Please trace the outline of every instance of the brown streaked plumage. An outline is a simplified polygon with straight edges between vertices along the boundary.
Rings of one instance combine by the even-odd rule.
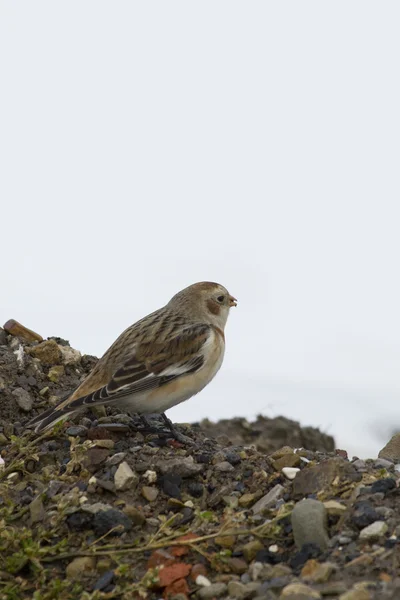
[[[210,382],[222,364],[225,346],[224,330],[230,308],[236,305],[236,301],[222,285],[210,282],[199,282],[180,291],[162,308],[145,317],[125,330],[106,352],[89,375],[71,395],[32,420],[27,426],[34,426],[36,432],[44,431],[59,421],[86,408],[109,404],[121,406],[134,414],[161,413],[196,394]]]

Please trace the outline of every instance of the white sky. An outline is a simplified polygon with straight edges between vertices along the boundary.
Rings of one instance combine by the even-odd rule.
[[[399,3],[362,1],[213,2],[161,1],[0,1],[0,180],[1,322],[14,317],[45,336],[60,335],[84,352],[101,355],[125,327],[165,303],[179,289],[199,280],[217,280],[240,300],[228,323],[226,360],[219,376],[202,394],[169,412],[175,420],[281,414],[321,427],[335,435],[339,445],[361,455],[375,455],[391,429],[400,425],[400,393],[399,168],[400,152]]]

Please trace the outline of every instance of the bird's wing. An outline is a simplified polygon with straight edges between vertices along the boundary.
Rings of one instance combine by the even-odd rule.
[[[36,431],[46,428],[52,423],[58,421],[61,417],[86,407],[114,403],[124,398],[160,387],[181,376],[195,373],[203,366],[207,344],[213,338],[213,331],[210,326],[203,324],[194,324],[181,329],[162,342],[144,340],[135,347],[132,354],[121,367],[116,370],[108,383],[85,395],[61,401],[58,405],[35,418],[30,424],[38,424]]]

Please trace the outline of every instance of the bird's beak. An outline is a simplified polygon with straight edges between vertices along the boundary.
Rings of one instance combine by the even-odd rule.
[[[230,307],[236,307],[237,305],[237,299],[232,296],[229,296],[229,303]]]

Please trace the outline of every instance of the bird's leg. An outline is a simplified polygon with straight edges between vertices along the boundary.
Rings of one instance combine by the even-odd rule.
[[[193,444],[192,440],[186,436],[180,433],[175,427],[171,420],[167,417],[165,413],[161,413],[161,416],[164,422],[176,440],[184,444]]]

